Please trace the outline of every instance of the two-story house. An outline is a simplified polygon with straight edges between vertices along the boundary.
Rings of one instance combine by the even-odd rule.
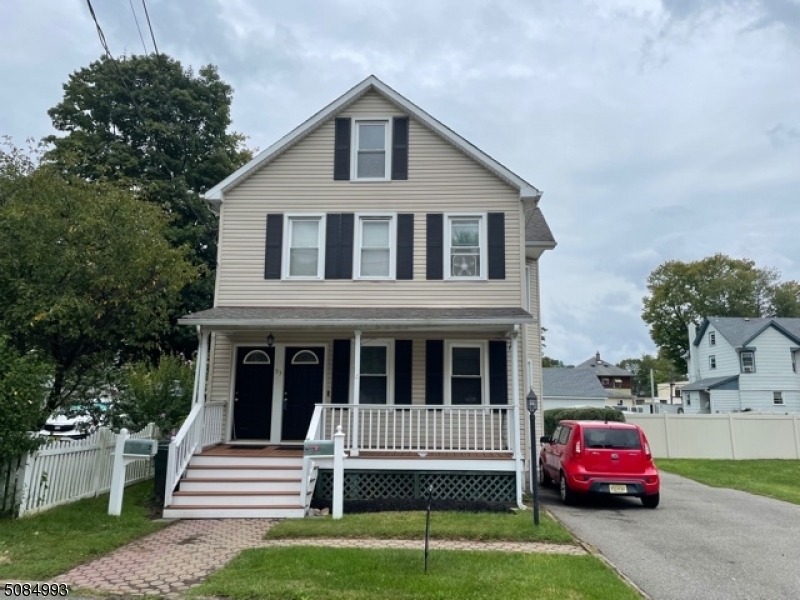
[[[219,246],[214,308],[182,317],[181,324],[196,327],[200,341],[193,410],[170,446],[164,515],[175,517],[304,516],[312,499],[324,503],[331,495],[330,458],[303,456],[303,445],[324,449],[339,426],[346,436],[345,500],[418,499],[433,484],[436,498],[520,503],[530,440],[524,406],[529,389],[542,398],[539,310],[539,257],[556,244],[539,207],[540,191],[371,75],[206,193],[205,198],[219,218]]]
[[[800,412],[800,377],[797,366],[800,349],[800,318],[748,318],[706,317],[698,329],[693,322],[689,327],[690,349],[687,356],[689,384],[682,386],[683,409],[686,414],[749,411],[760,411],[793,413]]]
[[[633,406],[635,398],[633,394],[632,385],[633,374],[601,358],[599,350],[594,356],[579,364],[574,368],[591,370],[607,393],[607,399],[606,403],[608,406],[629,408]]]

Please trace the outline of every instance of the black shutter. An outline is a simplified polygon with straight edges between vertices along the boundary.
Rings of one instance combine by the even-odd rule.
[[[395,404],[412,404],[412,340],[395,340],[395,362],[394,385],[394,400]]]
[[[335,118],[334,163],[334,180],[350,180],[350,160],[351,154],[350,150],[351,132],[351,120],[348,118]]]
[[[408,147],[409,121],[408,117],[394,117],[393,122],[392,155],[392,167],[391,180],[408,180]]]
[[[426,340],[426,354],[425,359],[426,363],[425,378],[425,403],[429,405],[439,405],[443,404],[444,379],[444,342],[441,340]]]
[[[264,275],[265,279],[281,279],[283,218],[283,214],[268,214],[266,220],[265,268]]]
[[[325,279],[340,279],[340,254],[341,250],[340,245],[340,232],[341,214],[327,214],[326,216]]]
[[[326,221],[325,279],[352,279],[353,227],[354,214],[350,213],[342,214],[326,214]]]
[[[345,404],[349,403],[349,388],[351,372],[350,368],[351,340],[347,339],[337,339],[333,341],[333,352],[331,390],[331,402],[335,404]]]
[[[427,241],[426,264],[426,279],[431,280],[439,280],[443,279],[443,214],[427,214],[427,228],[426,237]]]
[[[488,213],[488,279],[505,279],[505,238],[504,213]]]
[[[414,214],[399,214],[397,228],[397,254],[396,277],[399,280],[409,280],[413,279],[413,247],[414,225]]]
[[[508,401],[507,348],[507,341],[489,341],[489,390],[490,404],[496,404],[507,405]]]
[[[339,269],[339,279],[352,279],[353,257],[354,225],[354,213],[341,213],[340,234]]]

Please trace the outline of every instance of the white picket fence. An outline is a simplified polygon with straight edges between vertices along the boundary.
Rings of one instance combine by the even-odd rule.
[[[37,512],[109,491],[111,483],[113,455],[117,434],[106,428],[100,428],[84,440],[60,441],[49,443],[35,452],[24,457],[17,475],[17,488],[19,492],[19,516]],[[131,462],[126,469],[126,485],[154,477],[153,460],[147,459]],[[151,423],[139,432],[129,435],[134,439],[157,439],[159,432],[155,424]]]
[[[626,421],[640,426],[646,433],[654,458],[737,459],[800,459],[800,415],[757,414],[749,413],[729,413],[722,414],[682,415],[660,414],[656,415],[638,414],[626,414]]]

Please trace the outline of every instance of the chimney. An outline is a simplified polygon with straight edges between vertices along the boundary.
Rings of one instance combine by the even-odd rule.
[[[599,362],[600,360],[600,355],[599,351],[597,351],[595,357],[596,357],[596,361]]]

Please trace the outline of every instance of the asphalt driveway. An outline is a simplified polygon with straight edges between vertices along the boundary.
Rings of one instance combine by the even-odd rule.
[[[597,549],[654,600],[795,600],[800,598],[800,506],[728,489],[712,488],[678,476],[662,472],[661,504],[656,510],[643,508],[639,500],[631,498],[605,498],[586,502],[574,507],[561,505],[556,488],[545,489],[541,495],[542,503],[581,539]]]

